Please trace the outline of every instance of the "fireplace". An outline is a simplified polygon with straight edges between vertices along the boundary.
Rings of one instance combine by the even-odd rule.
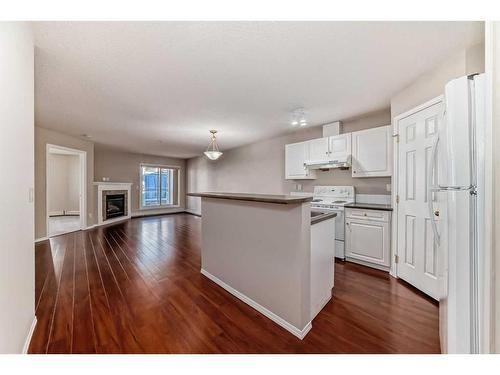
[[[128,209],[127,205],[128,195],[128,191],[124,190],[106,190],[102,192],[102,199],[103,203],[102,208],[102,216],[104,221],[125,216],[128,216]]]

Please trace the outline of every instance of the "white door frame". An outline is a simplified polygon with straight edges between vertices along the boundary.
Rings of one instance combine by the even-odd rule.
[[[500,291],[493,281],[495,276],[495,258],[494,254],[495,244],[498,248],[498,241],[495,237],[495,197],[498,206],[498,194],[495,189],[495,161],[493,153],[494,147],[498,147],[494,142],[493,112],[494,108],[494,79],[499,73],[495,64],[500,64],[495,59],[495,49],[500,41],[496,40],[495,27],[497,30],[500,26],[497,21],[485,21],[485,62],[486,84],[486,98],[485,102],[486,110],[485,141],[485,188],[484,237],[485,241],[484,258],[485,268],[483,278],[484,288],[482,302],[482,311],[483,329],[481,333],[483,337],[480,347],[480,353],[500,353],[500,324],[498,320],[500,313],[496,306],[496,299]]]
[[[53,144],[46,144],[45,162],[46,166],[45,170],[46,200],[45,204],[46,212],[45,218],[46,220],[46,237],[50,238],[49,227],[49,180],[48,175],[49,162],[48,164],[50,149],[54,149],[53,148],[71,152],[79,156],[80,176],[80,197],[79,201],[80,219],[80,229],[83,230],[87,228],[87,167],[86,169],[87,161],[87,152],[80,150]]]
[[[444,95],[440,95],[420,105],[394,117],[393,122],[393,136],[394,140],[393,157],[393,165],[392,184],[393,188],[391,194],[392,205],[393,209],[392,222],[392,237],[391,235],[392,249],[391,262],[390,275],[398,279],[396,256],[399,257],[398,246],[398,221],[399,205],[397,201],[397,197],[399,193],[399,123],[402,119],[419,112],[439,103],[444,102]]]

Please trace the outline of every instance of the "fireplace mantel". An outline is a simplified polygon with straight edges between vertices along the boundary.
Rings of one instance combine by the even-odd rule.
[[[97,207],[98,225],[103,225],[124,220],[131,218],[131,189],[132,183],[114,182],[96,182],[92,183],[97,187]],[[120,192],[126,191],[126,215],[106,220],[103,214],[103,204],[104,206],[103,197],[106,195],[103,193],[114,192]]]

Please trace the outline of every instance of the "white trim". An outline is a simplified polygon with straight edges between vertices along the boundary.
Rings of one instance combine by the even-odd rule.
[[[201,217],[201,212],[195,211],[197,210],[190,209],[186,209],[185,211],[186,213]]]
[[[27,335],[24,345],[23,344],[22,354],[27,354],[31,340],[32,337],[37,323],[37,319],[35,315],[32,322],[32,323]]]
[[[78,211],[67,211],[66,210],[65,215],[79,216],[80,214],[80,212]]]
[[[483,313],[479,318],[482,319],[484,327],[480,334],[483,336],[480,343],[480,353],[492,353],[500,351],[498,340],[495,336],[496,325],[499,324],[495,318],[495,291],[494,278],[495,272],[494,257],[495,235],[494,228],[495,200],[493,142],[494,133],[493,128],[493,119],[494,77],[495,73],[494,60],[495,44],[500,42],[495,40],[495,27],[500,27],[492,21],[486,21],[485,26],[485,77],[486,81],[485,110],[486,114],[485,135],[485,148],[484,157],[485,161],[484,188],[485,199],[484,203],[484,266],[482,278],[483,277],[484,288],[481,309]]]
[[[312,323],[310,320],[302,330],[298,328],[259,304],[250,298],[231,287],[216,277],[205,270],[201,268],[201,273],[208,278],[239,299],[247,304],[291,333],[295,336],[302,340],[312,328]]]
[[[36,243],[48,240],[48,237],[43,237],[39,238],[35,239],[34,243],[35,242]]]
[[[393,146],[393,165],[391,197],[393,210],[391,244],[391,257],[390,275],[397,278],[397,264],[395,261],[395,256],[398,255],[398,237],[398,213],[399,206],[396,201],[396,196],[398,195],[399,181],[399,142],[395,141],[400,137],[394,137]],[[403,113],[398,115],[393,118],[393,136],[399,135],[399,123],[402,119],[421,111],[436,104],[444,101],[444,95],[440,95]]]
[[[97,226],[105,225],[117,222],[128,219],[132,218],[131,211],[131,190],[132,183],[122,183],[116,182],[112,183],[108,182],[94,182],[93,185],[97,186]],[[105,220],[103,216],[103,204],[104,204],[102,195],[104,191],[111,191],[114,190],[127,190],[127,215]]]
[[[149,216],[159,215],[163,214],[167,214],[180,213],[185,212],[185,209],[179,206],[175,206],[171,208],[170,207],[154,208],[149,209],[139,210],[132,212],[132,218],[136,217]]]
[[[45,162],[46,166],[45,171],[45,177],[46,197],[45,205],[46,213],[45,217],[46,223],[46,236],[50,238],[49,229],[49,188],[48,167],[49,169],[48,157],[51,148],[55,148],[73,153],[79,156],[80,172],[80,187],[79,212],[83,214],[80,215],[80,230],[81,230],[87,227],[87,211],[88,213],[87,201],[87,152],[82,150],[46,143]]]

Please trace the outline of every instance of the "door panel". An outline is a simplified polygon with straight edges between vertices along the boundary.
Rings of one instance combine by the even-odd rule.
[[[391,125],[363,130],[352,133],[352,177],[367,177],[388,176],[392,176],[392,153],[391,130]]]
[[[315,174],[304,167],[304,163],[308,157],[309,146],[307,142],[300,142],[302,143],[287,144],[285,147],[285,175],[286,179],[310,179],[315,178]]]
[[[436,198],[427,196],[427,176],[432,146],[443,119],[443,104],[440,102],[398,121],[399,131],[398,193],[400,200],[398,207],[398,229],[397,251],[400,260],[397,269],[398,276],[434,298],[438,299],[437,260],[437,247],[434,243],[434,236],[428,211],[427,200]],[[438,203],[433,204],[438,208]]]
[[[368,262],[385,266],[389,266],[389,224],[386,222],[380,222],[365,220],[361,220],[348,218],[346,221],[346,256],[352,258]]]
[[[351,133],[346,133],[348,134],[343,134],[335,136],[331,136],[329,139],[329,156],[332,161],[340,157],[351,154]]]
[[[314,139],[309,141],[309,162],[329,162],[329,140],[328,136],[323,138]]]

